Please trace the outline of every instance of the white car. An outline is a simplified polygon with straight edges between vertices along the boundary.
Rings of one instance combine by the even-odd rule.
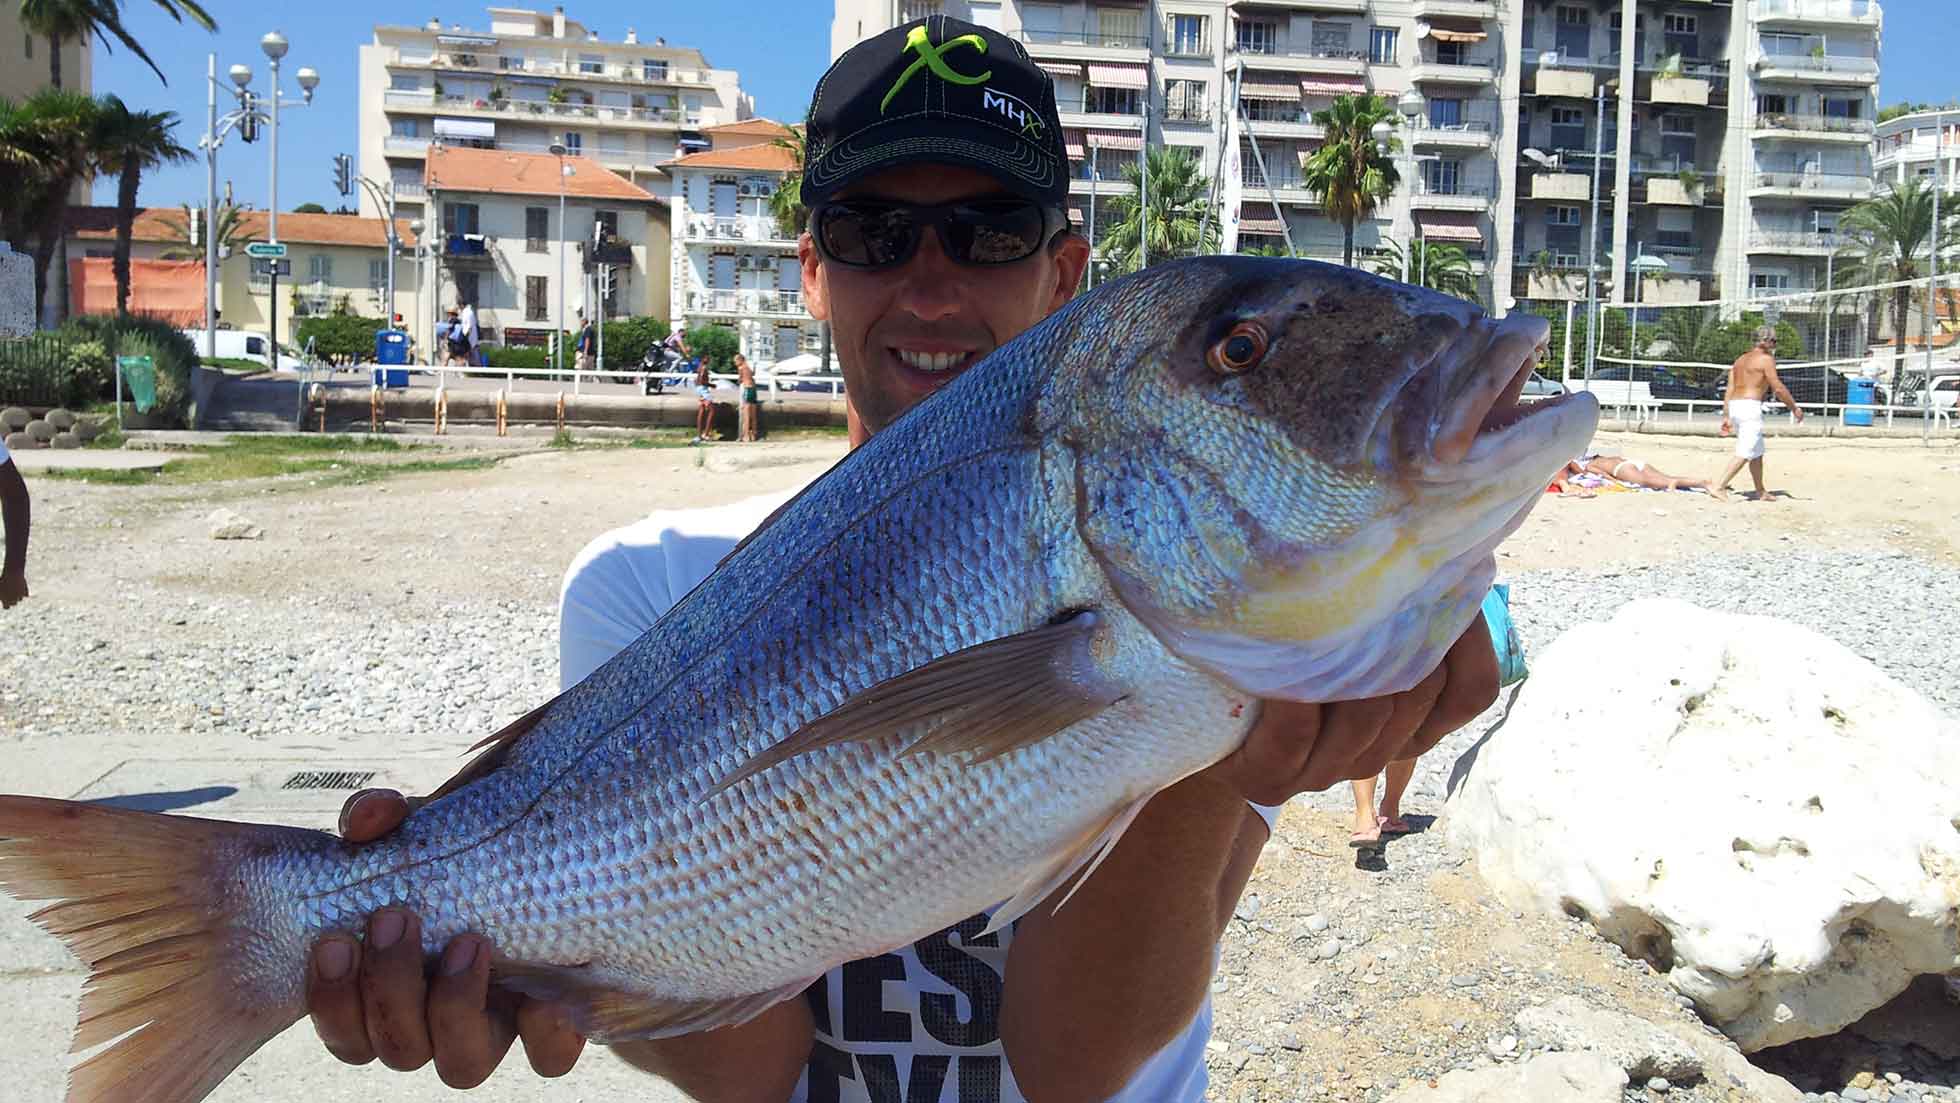
[[[240,330],[219,329],[215,331],[215,357],[222,359],[239,359],[255,361],[269,368],[271,363],[271,343],[263,334]],[[191,340],[199,357],[207,356],[206,331],[201,328],[181,330]],[[302,355],[290,346],[281,345],[280,352],[282,367],[297,366],[301,361]]]
[[[1934,409],[1945,410],[1950,412],[1960,408],[1960,375],[1933,376],[1929,399],[1929,403]]]

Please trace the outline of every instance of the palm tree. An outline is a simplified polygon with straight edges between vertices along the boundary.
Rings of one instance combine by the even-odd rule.
[[[1472,302],[1478,302],[1477,281],[1467,254],[1461,247],[1418,239],[1409,254],[1407,270],[1417,286],[1425,287]],[[1399,243],[1391,240],[1384,243],[1384,256],[1374,264],[1375,274],[1400,279],[1404,251]]]
[[[118,199],[113,267],[116,282],[118,314],[126,314],[130,288],[130,262],[131,240],[141,179],[144,171],[193,159],[193,152],[176,141],[172,133],[178,118],[175,112],[131,111],[120,98],[112,94],[103,97],[94,146],[97,170],[118,175]]]
[[[1199,160],[1183,148],[1158,146],[1146,149],[1147,181],[1147,211],[1136,196],[1119,196],[1111,202],[1114,223],[1103,237],[1104,252],[1119,272],[1135,271],[1144,257],[1153,262],[1212,252],[1217,248],[1218,228],[1203,217],[1209,201],[1210,181],[1201,173]],[[1142,187],[1144,169],[1133,162],[1122,166],[1123,177],[1132,187]]]
[[[1354,265],[1354,224],[1369,217],[1380,202],[1392,194],[1400,179],[1391,159],[1396,147],[1392,140],[1388,154],[1377,149],[1371,130],[1379,122],[1397,123],[1394,110],[1386,99],[1371,94],[1338,96],[1331,108],[1314,113],[1314,121],[1325,129],[1326,139],[1303,163],[1303,186],[1320,194],[1327,216],[1344,226],[1344,265]]]
[[[202,211],[185,203],[182,219],[164,222],[176,234],[173,242],[160,253],[162,259],[177,260],[203,260],[205,253],[201,238],[194,239],[190,229],[194,210]],[[240,207],[228,201],[220,203],[215,213],[215,243],[221,258],[227,248],[236,246],[244,236]]]
[[[1918,178],[1910,178],[1889,192],[1860,203],[1839,218],[1838,233],[1849,240],[1840,249],[1840,264],[1849,264],[1851,277],[1858,283],[1872,284],[1914,280],[1924,272],[1924,259],[1918,255],[1931,241],[1933,228],[1933,191]],[[1904,282],[1893,290],[1894,363],[1891,383],[1892,393],[1898,394],[1899,377],[1905,358],[1905,342],[1912,288]],[[1948,240],[1960,218],[1943,213],[1941,239]],[[1941,196],[1943,212],[1955,199]]]
[[[92,148],[101,106],[93,97],[49,88],[16,103],[0,97],[0,234],[16,251],[31,252],[35,263],[37,312],[45,308],[50,274],[49,265],[59,243],[65,242],[69,197],[75,186],[91,177],[94,165]],[[67,303],[57,304],[57,317],[65,316]]]
[[[122,24],[121,0],[19,0],[21,25],[30,33],[43,35],[49,39],[50,82],[55,89],[62,89],[61,47],[64,40],[85,41],[92,37],[103,41],[106,49],[108,37],[119,40],[150,67],[167,86],[167,80],[154,61]],[[155,0],[158,6],[180,24],[186,16],[209,32],[216,29],[215,21],[195,0]]]
[[[778,183],[769,200],[769,211],[776,221],[780,232],[787,236],[797,236],[807,224],[808,210],[801,204],[800,185],[806,150],[803,127],[789,127],[787,135],[772,139],[771,145],[789,152],[795,165],[794,171],[787,172]]]

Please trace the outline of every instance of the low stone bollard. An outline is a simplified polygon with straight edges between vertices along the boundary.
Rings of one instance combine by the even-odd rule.
[[[83,441],[72,431],[64,431],[56,434],[51,441],[52,447],[58,449],[77,449],[81,447]]]
[[[26,430],[27,434],[42,444],[50,443],[57,431],[54,426],[44,419],[37,419],[27,423]]]
[[[72,429],[78,419],[74,413],[64,408],[52,408],[44,417],[58,432],[64,432]]]
[[[28,423],[32,418],[31,414],[27,409],[19,407],[9,407],[0,411],[0,433],[12,433],[25,430]]]
[[[92,418],[77,418],[73,432],[84,445],[97,438],[100,433],[100,424]]]
[[[23,430],[8,433],[5,438],[6,447],[11,451],[24,451],[43,447],[42,443]]]

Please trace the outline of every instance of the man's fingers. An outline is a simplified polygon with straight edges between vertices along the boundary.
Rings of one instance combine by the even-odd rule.
[[[401,909],[388,907],[370,917],[361,984],[363,1010],[369,1042],[376,1056],[391,1068],[403,1071],[418,1069],[430,1061],[432,1053],[426,1018],[427,985],[423,970],[419,918]]]
[[[535,1000],[524,1000],[517,1009],[517,1027],[531,1065],[538,1075],[549,1078],[561,1077],[572,1069],[582,1053],[586,1039],[575,1031],[561,1005]]]
[[[375,1056],[366,1032],[359,981],[360,969],[360,946],[354,939],[334,934],[320,940],[310,957],[305,1005],[318,1035],[332,1055],[349,1064],[363,1065],[373,1061]]]
[[[1435,705],[1416,734],[1417,741],[1428,747],[1472,721],[1497,700],[1499,672],[1494,648],[1484,618],[1478,615],[1445,656],[1444,665],[1448,678]]]
[[[376,789],[357,792],[344,803],[339,820],[339,833],[349,842],[361,843],[370,842],[391,832],[406,818],[410,810],[409,804],[402,794],[394,790]]]
[[[1308,788],[1318,790],[1364,776],[1361,764],[1370,758],[1372,748],[1383,739],[1385,727],[1393,713],[1393,700],[1380,697],[1332,703],[1323,708],[1321,733],[1305,772]]]
[[[1446,688],[1449,679],[1448,666],[1446,661],[1415,687],[1393,696],[1391,713],[1383,726],[1381,737],[1355,765],[1363,777],[1378,773],[1393,761],[1418,757],[1441,739],[1441,732],[1431,739],[1424,736],[1424,727]]]
[[[438,975],[429,985],[427,1001],[427,1024],[438,1076],[452,1089],[474,1088],[488,1078],[502,1060],[515,1036],[515,1021],[506,1008],[492,1006],[489,1000],[490,946],[477,936],[463,934],[450,942],[438,966]]]

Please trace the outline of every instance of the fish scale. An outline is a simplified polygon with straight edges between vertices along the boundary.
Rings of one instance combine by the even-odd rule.
[[[990,909],[996,927],[1040,904],[1110,845],[1151,795],[1232,753],[1258,718],[1257,695],[1314,700],[1395,692],[1430,670],[1473,613],[1496,541],[1523,519],[1547,477],[1589,436],[1598,411],[1590,396],[1572,396],[1481,435],[1461,418],[1490,416],[1514,378],[1542,320],[1488,320],[1466,303],[1311,262],[1208,258],[1166,264],[1081,298],[971,368],[858,448],[743,544],[637,641],[573,688],[495,737],[489,750],[386,839],[357,848],[319,832],[171,817],[22,797],[0,797],[0,884],[19,897],[64,902],[37,917],[92,966],[78,1042],[141,1026],[72,1070],[70,1103],[193,1103],[303,1010],[306,952],[325,932],[359,933],[376,908],[403,905],[421,916],[424,953],[474,931],[495,946],[494,982],[566,1004],[579,1028],[604,1040],[671,1035],[745,1020],[839,964],[891,950]],[[1257,335],[1257,364],[1221,368],[1228,335]],[[1435,405],[1443,394],[1483,405],[1465,414]],[[1449,428],[1468,455],[1432,454]]]

